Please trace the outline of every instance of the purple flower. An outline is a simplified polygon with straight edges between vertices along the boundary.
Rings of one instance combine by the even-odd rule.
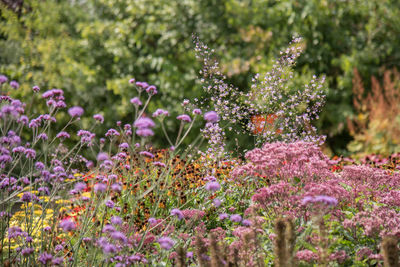
[[[38,86],[33,86],[32,90],[36,93],[40,91],[40,87]]]
[[[221,200],[216,198],[216,199],[213,200],[213,203],[215,207],[219,207],[222,203],[222,201]]]
[[[158,93],[157,92],[156,86],[152,85],[151,85],[146,88],[146,92],[150,95],[154,95]]]
[[[119,241],[122,243],[126,243],[127,242],[127,238],[123,233],[118,231],[115,231],[110,234],[110,235],[112,239]]]
[[[117,216],[112,216],[110,220],[112,224],[121,225],[122,225],[123,222],[121,218]]]
[[[166,164],[158,161],[154,161],[156,162],[153,162],[153,165],[164,168],[166,167]]]
[[[64,257],[57,257],[59,258],[54,258],[52,261],[52,265],[56,265],[57,266],[62,265],[64,259],[62,258]]]
[[[104,161],[109,159],[109,158],[108,154],[104,152],[100,152],[97,156],[97,161]]]
[[[109,243],[105,243],[102,247],[103,253],[107,254],[111,254],[117,252],[117,247],[116,249],[115,245]]]
[[[93,117],[94,119],[102,124],[104,121],[104,117],[100,114],[95,114]]]
[[[154,158],[154,155],[151,153],[147,151],[143,151],[139,152],[139,154],[147,157]]]
[[[68,219],[64,219],[66,220],[62,220],[59,225],[63,230],[65,232],[69,232],[75,229],[76,227],[75,223]]]
[[[154,134],[154,133],[151,129],[145,128],[141,128],[143,129],[138,129],[136,132],[137,135],[142,137],[146,137],[153,136]]]
[[[187,252],[186,255],[187,258],[193,258],[193,252],[189,251],[191,252]]]
[[[193,112],[194,115],[201,115],[202,111],[199,109],[194,109]]]
[[[170,214],[173,216],[177,216],[179,220],[180,220],[184,218],[183,214],[180,210],[175,208],[176,209],[172,209]]]
[[[38,199],[36,195],[32,193],[28,192],[24,192],[22,196],[21,197],[21,201],[26,202],[31,202],[32,200],[36,200]]]
[[[337,199],[335,197],[331,197],[322,195],[318,196],[315,197],[315,202],[318,202],[324,204],[328,206],[336,206],[338,203]]]
[[[234,214],[230,216],[230,220],[233,222],[237,222],[238,223],[242,221],[242,217],[238,214]]]
[[[214,111],[210,111],[204,114],[204,119],[208,122],[214,123],[218,121],[219,121],[219,117],[218,114]]]
[[[24,257],[28,256],[34,252],[34,249],[32,248],[26,248],[22,249],[21,253]]]
[[[74,189],[79,192],[80,192],[86,189],[86,184],[82,182],[79,182],[75,184]]]
[[[110,233],[116,231],[114,227],[115,226],[109,225],[111,224],[107,224],[103,227],[102,231],[103,233],[107,232]]]
[[[247,226],[251,226],[251,221],[246,219],[242,221],[242,223],[243,225],[249,227]]]
[[[19,87],[19,83],[16,81],[14,80],[10,82],[10,86],[15,89],[18,89]]]
[[[157,220],[155,218],[151,217],[148,219],[149,224],[152,226],[157,223]]]
[[[190,116],[186,114],[182,114],[182,115],[177,116],[177,119],[183,121],[183,122],[187,122],[190,123],[191,121],[191,120]]]
[[[167,237],[162,237],[160,238],[159,238],[157,242],[159,243],[161,248],[165,250],[169,250],[174,246],[175,242],[171,238]]]
[[[111,186],[111,190],[115,192],[121,192],[122,188],[120,184],[116,183],[112,185]]]
[[[107,207],[112,208],[116,205],[115,204],[112,200],[107,200],[105,204]]]
[[[4,75],[0,75],[0,85],[7,82],[8,80],[8,78]]]
[[[120,134],[117,130],[110,128],[112,129],[109,129],[105,135],[107,137],[120,136]]]
[[[209,182],[205,185],[205,189],[208,191],[215,192],[219,190],[220,190],[221,187],[219,183],[217,182]]]
[[[73,106],[75,107],[71,107],[68,111],[69,115],[72,117],[80,117],[82,116],[84,112],[83,108],[78,106]]]
[[[221,213],[220,215],[219,213],[219,218],[220,220],[224,220],[228,218],[230,216],[226,213]]]
[[[165,116],[169,116],[169,112],[165,110],[161,109],[157,109],[152,115],[152,117]]]
[[[314,196],[316,197],[308,196],[304,197],[302,201],[302,205],[306,205],[314,203],[320,203],[329,206],[335,206],[339,203],[338,202],[336,198],[322,195],[318,196]]]
[[[135,79],[133,78],[129,80],[130,85],[131,84],[135,83]]]
[[[28,158],[34,159],[36,157],[36,153],[35,150],[27,148],[24,152],[24,153],[27,159]]]
[[[17,146],[19,147],[14,147],[12,150],[13,153],[24,153],[25,151],[25,147],[21,146]]]
[[[56,136],[56,138],[63,139],[71,138],[70,137],[70,136],[67,132],[63,131],[61,132],[59,132]]]
[[[105,184],[101,183],[98,183],[94,185],[94,191],[97,193],[102,193],[106,191],[107,187]]]
[[[156,125],[155,124],[150,118],[143,117],[145,118],[141,118],[137,119],[133,125],[135,127],[141,129],[148,128],[152,128]]]
[[[130,99],[130,102],[135,105],[140,106],[142,105],[142,103],[138,97],[133,97],[135,98]]]
[[[129,144],[127,143],[122,143],[119,145],[119,149],[120,148],[124,150],[128,149],[129,148]]]
[[[38,135],[37,138],[40,139],[44,140],[48,140],[48,136],[44,133],[42,133]]]
[[[149,86],[148,83],[144,82],[136,82],[136,86],[141,88],[144,89],[145,89]]]
[[[48,265],[46,264],[49,263],[53,258],[54,257],[50,254],[46,252],[45,252],[41,254],[40,253],[38,260],[39,261],[44,265]]]

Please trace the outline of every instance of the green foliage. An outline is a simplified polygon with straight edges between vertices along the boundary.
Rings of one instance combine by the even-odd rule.
[[[181,111],[178,104],[184,96],[190,98],[201,96],[202,92],[196,80],[198,67],[194,56],[191,34],[196,32],[203,41],[216,48],[221,58],[223,70],[234,84],[245,91],[254,74],[268,71],[277,52],[285,46],[295,33],[304,37],[306,45],[305,53],[300,57],[297,70],[302,79],[312,74],[326,74],[330,90],[326,108],[319,125],[328,137],[329,145],[334,146],[334,152],[341,153],[346,144],[346,117],[352,114],[351,97],[352,68],[358,68],[362,76],[379,75],[379,66],[393,67],[400,58],[399,44],[400,2],[391,0],[338,1],[334,0],[287,0],[283,1],[263,0],[252,1],[226,0],[181,0],[177,1],[161,0],[91,0],[83,1],[61,0],[24,0],[21,8],[17,13],[1,3],[0,32],[0,72],[21,82],[24,94],[30,91],[28,84],[36,83],[43,88],[59,87],[64,89],[70,104],[84,106],[86,110],[83,123],[88,125],[90,116],[101,111],[108,121],[121,116],[124,122],[131,122],[129,101],[132,89],[127,82],[132,77],[160,86],[158,95],[149,110],[162,106],[175,115]],[[104,128],[113,126],[105,123]]]

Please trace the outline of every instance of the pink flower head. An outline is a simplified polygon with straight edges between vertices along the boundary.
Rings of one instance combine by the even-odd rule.
[[[208,122],[214,123],[218,121],[219,121],[219,117],[218,114],[214,111],[210,111],[204,114],[204,119]]]
[[[183,214],[180,210],[175,208],[176,209],[172,209],[171,211],[171,215],[174,216],[178,217],[179,221],[180,220],[184,218]]]
[[[169,112],[165,110],[161,109],[157,109],[152,115],[152,117],[167,116],[169,116]]]
[[[159,246],[165,250],[169,250],[174,246],[175,242],[171,238],[167,237],[163,237],[159,238],[157,242],[161,245]]]
[[[201,115],[202,111],[199,109],[194,109],[193,112],[194,115]]]
[[[142,105],[142,103],[138,97],[135,97],[131,99],[130,102],[135,105],[140,106]]]
[[[130,85],[131,84],[135,83],[135,79],[133,78],[129,80]]]
[[[19,87],[19,83],[14,80],[10,82],[10,86],[14,89],[18,89]]]
[[[59,225],[63,230],[63,231],[68,232],[69,232],[75,229],[76,227],[75,223],[68,219],[64,219],[66,220],[61,221]]]
[[[104,152],[100,152],[97,156],[97,161],[104,161],[109,159],[109,158],[108,154]]]
[[[144,82],[136,82],[136,86],[142,89],[145,89],[149,86],[148,83]]]
[[[82,116],[84,112],[83,108],[82,108],[78,106],[73,106],[75,107],[71,107],[68,111],[69,115],[72,117],[80,117]]]
[[[32,90],[36,93],[40,91],[40,90],[39,86],[33,86]]]
[[[136,132],[137,135],[143,137],[153,136],[154,134],[154,133],[151,129],[145,128],[141,128],[143,129],[138,129]]]
[[[93,117],[95,120],[101,123],[105,122],[104,121],[104,117],[100,114],[95,114]]]
[[[205,189],[208,191],[215,192],[219,190],[220,190],[221,187],[219,183],[215,181],[211,181],[213,182],[209,182],[205,185]]]
[[[157,92],[156,86],[152,85],[151,85],[146,88],[146,92],[150,95],[154,95],[158,93]]]
[[[153,128],[155,125],[155,123],[149,118],[139,118],[134,122],[133,126],[140,129],[149,128]]]
[[[177,116],[177,119],[182,121],[185,122],[190,123],[191,121],[191,120],[190,116],[186,114],[182,114],[182,115]]]

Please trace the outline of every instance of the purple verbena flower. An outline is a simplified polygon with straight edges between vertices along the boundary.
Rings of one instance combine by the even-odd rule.
[[[106,191],[107,187],[105,184],[102,183],[98,183],[94,185],[94,189],[95,193],[102,193]]]
[[[146,92],[150,95],[154,95],[158,93],[157,92],[156,86],[152,85],[151,85],[146,88]]]
[[[226,213],[221,213],[220,215],[219,213],[219,218],[220,220],[224,220],[228,218],[230,216]]]
[[[47,265],[47,263],[49,263],[53,258],[54,257],[50,254],[46,252],[45,252],[41,254],[40,254],[38,258],[38,261],[42,263],[43,265]]]
[[[66,139],[70,138],[70,136],[67,132],[63,131],[61,132],[59,132],[56,136],[56,138],[61,139]]]
[[[111,200],[107,200],[105,204],[108,208],[113,208],[115,205],[115,203]]]
[[[175,242],[171,238],[167,237],[163,237],[159,238],[157,242],[161,245],[159,246],[165,250],[169,250],[174,246]]]
[[[97,161],[104,161],[109,159],[109,158],[108,154],[104,152],[100,152],[97,156]]]
[[[152,117],[156,117],[163,116],[161,117],[165,116],[169,116],[169,112],[165,110],[161,109],[157,109],[152,115]]]
[[[175,216],[180,220],[184,218],[183,214],[179,209],[175,208],[176,209],[172,209],[170,214],[173,216]]]
[[[4,75],[0,75],[0,85],[7,82],[8,80],[8,78]]]
[[[151,129],[145,128],[141,128],[143,129],[138,129],[136,132],[137,135],[142,137],[146,137],[153,136],[154,134],[154,133]]]
[[[209,182],[205,185],[205,189],[208,191],[215,192],[219,190],[220,190],[221,187],[219,183],[215,181],[216,182]]]
[[[117,216],[112,216],[110,220],[111,223],[114,224],[118,225],[122,225],[123,222],[121,218]]]
[[[151,153],[147,151],[143,151],[139,152],[139,154],[147,157],[154,158],[154,155]]]
[[[214,123],[218,121],[219,121],[219,117],[218,114],[214,111],[210,111],[204,114],[204,119],[208,122]]]
[[[177,116],[177,119],[182,121],[185,122],[190,123],[191,121],[191,119],[189,115],[185,114],[180,114],[182,115]]]
[[[16,81],[14,80],[10,82],[10,86],[14,89],[18,89],[19,87],[19,83]]]
[[[95,114],[93,117],[94,119],[102,124],[104,121],[104,117],[100,114]]]
[[[234,214],[230,216],[230,220],[233,222],[237,222],[238,223],[242,221],[242,217],[238,214]]]
[[[61,221],[59,225],[60,227],[61,228],[62,228],[64,232],[69,232],[75,230],[76,226],[75,223],[68,219],[65,219]]]
[[[194,109],[193,112],[194,115],[201,115],[202,111],[199,109]]]
[[[120,133],[116,130],[112,128],[110,129],[109,129],[105,135],[107,137],[120,136]]]
[[[140,129],[149,128],[153,128],[155,125],[155,123],[149,118],[144,117],[137,119],[133,125],[135,127]]]
[[[40,91],[40,87],[36,85],[37,86],[33,86],[32,90],[36,93],[38,93]]]
[[[135,105],[137,106],[141,106],[142,104],[142,103],[138,97],[133,97],[135,98],[130,99],[130,102]]]
[[[78,106],[73,106],[75,107],[71,107],[68,111],[69,115],[72,117],[80,117],[82,116],[84,112],[83,108]]]

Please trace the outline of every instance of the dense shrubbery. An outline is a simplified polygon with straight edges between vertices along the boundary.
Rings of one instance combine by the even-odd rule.
[[[183,113],[172,119],[167,109],[151,109],[151,101],[158,91],[156,86],[132,79],[124,81],[138,92],[130,101],[134,120],[126,124],[119,122],[100,136],[94,133],[95,128],[104,123],[104,117],[98,113],[93,116],[89,130],[81,129],[81,118],[86,111],[80,106],[67,107],[63,89],[48,90],[41,94],[47,105],[47,112],[39,116],[30,110],[31,105],[11,96],[18,92],[20,85],[1,74],[0,132],[0,208],[0,263],[4,265],[85,266],[133,266],[137,265],[164,266],[313,266],[365,266],[378,265],[397,266],[398,258],[400,175],[395,154],[389,162],[369,158],[371,164],[358,165],[348,159],[330,160],[318,146],[321,140],[309,123],[316,117],[322,102],[320,85],[314,77],[302,92],[292,91],[285,84],[292,79],[291,68],[300,51],[296,45],[300,39],[294,39],[294,43],[285,51],[265,80],[255,84],[261,90],[257,98],[277,98],[276,102],[264,105],[237,106],[253,96],[254,92],[243,93],[225,82],[216,62],[207,57],[210,52],[202,42],[197,42],[197,51],[204,64],[202,82],[211,99],[182,102]],[[245,124],[264,144],[247,152],[244,160],[234,158],[225,146],[225,132],[255,110],[265,114],[266,125],[259,130],[250,122]],[[156,148],[151,142],[158,126],[164,134],[168,148]],[[190,145],[183,144],[196,121],[200,121],[201,131]],[[70,118],[58,133],[51,130],[61,118]],[[172,131],[166,126],[170,120],[177,120],[179,127]],[[66,140],[74,137],[80,140],[72,146],[66,145]],[[40,95],[39,85],[32,88],[35,99]],[[269,113],[278,114],[272,122],[267,121]],[[292,100],[292,108],[282,107]],[[71,131],[73,125],[78,125],[78,131]]]

